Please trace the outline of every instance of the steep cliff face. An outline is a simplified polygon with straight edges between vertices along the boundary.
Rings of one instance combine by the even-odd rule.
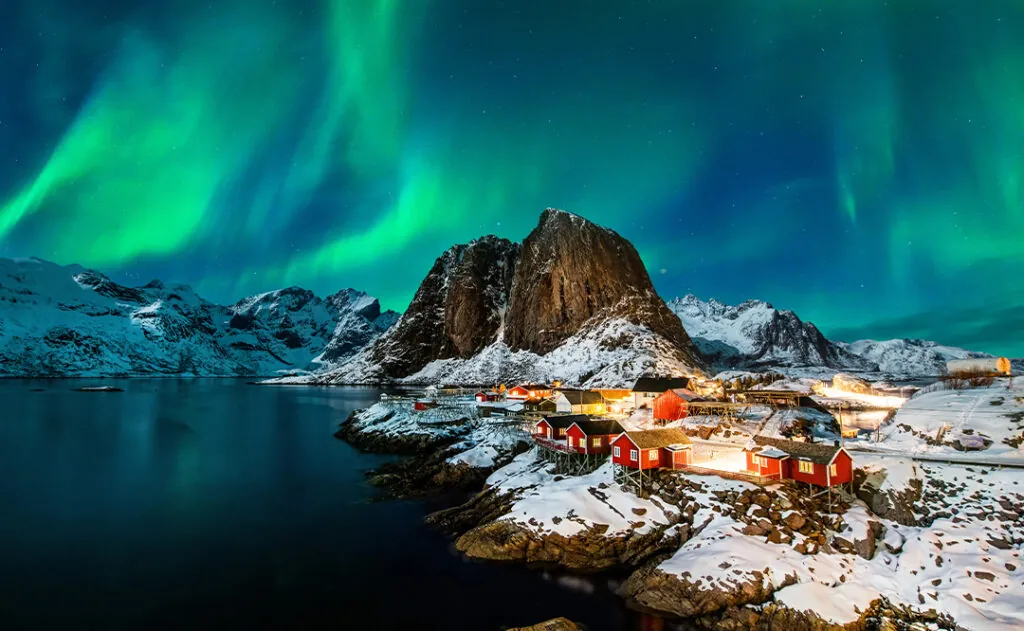
[[[419,384],[440,381],[471,383],[561,379],[568,382],[611,387],[626,385],[642,374],[676,375],[704,371],[703,360],[678,319],[656,293],[640,258],[631,244],[616,233],[570,213],[551,209],[544,211],[537,226],[520,246],[493,236],[450,249],[437,260],[400,322],[366,350],[320,379],[332,383],[370,383],[393,380]]]
[[[543,211],[538,227],[524,240],[522,257],[516,270],[504,340],[514,350],[528,350],[542,355],[552,351],[594,318],[622,317],[678,344],[682,350],[692,351],[692,344],[682,325],[656,294],[645,267],[632,244],[616,233],[570,213],[550,209]]]
[[[416,293],[408,309],[393,327],[359,358],[359,366],[341,367],[342,381],[368,382],[403,377],[416,372],[433,360],[470,357],[495,341],[500,333],[513,274],[519,254],[519,246],[505,239],[488,236],[467,244],[453,246],[437,259]]]

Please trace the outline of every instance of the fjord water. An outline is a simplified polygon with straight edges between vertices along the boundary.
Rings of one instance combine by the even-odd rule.
[[[352,409],[371,405],[380,391],[363,388],[255,387],[233,380],[0,381],[0,626],[4,629],[217,629],[246,628],[476,630],[538,622],[560,614],[585,623],[593,630],[638,628],[645,623],[624,608],[602,579],[573,587],[570,580],[550,580],[537,570],[464,561],[453,551],[449,541],[423,524],[423,516],[434,506],[412,501],[374,501],[375,491],[364,481],[364,472],[390,458],[360,453],[331,435]],[[102,384],[124,388],[124,392],[76,392],[75,387]]]

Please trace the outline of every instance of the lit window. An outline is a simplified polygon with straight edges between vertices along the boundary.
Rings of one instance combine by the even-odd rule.
[[[630,452],[630,459],[633,460],[638,460],[638,451],[634,449],[633,448]]]
[[[568,440],[568,445],[569,447],[573,447],[574,445],[574,439],[573,437],[569,437]]]
[[[650,449],[652,450],[648,450],[648,456],[649,460],[656,460],[658,457],[658,450],[654,449]]]
[[[592,438],[591,441],[591,446],[594,447],[600,447],[601,445],[601,439],[599,438]]]
[[[835,478],[838,474],[838,470],[837,465],[833,464],[829,467],[830,476]]]
[[[801,460],[799,463],[799,473],[812,474],[814,470],[813,463],[809,461],[805,461]]]
[[[565,428],[561,428],[558,430],[558,434],[561,438],[561,436],[565,436],[566,432]]]
[[[614,455],[616,457],[620,457],[620,448],[617,446],[616,445],[613,449]]]

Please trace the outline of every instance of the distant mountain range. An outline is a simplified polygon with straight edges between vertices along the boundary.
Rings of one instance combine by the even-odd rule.
[[[225,307],[202,299],[190,287],[153,281],[141,287],[125,287],[94,271],[32,259],[0,259],[0,376],[285,376],[285,380],[328,384],[429,383],[443,382],[480,384],[554,380],[594,387],[624,387],[640,376],[711,374],[728,370],[775,370],[796,376],[828,377],[836,372],[877,373],[899,378],[942,374],[947,360],[988,355],[920,340],[834,342],[793,313],[753,299],[734,306],[689,295],[665,303],[657,294],[634,246],[618,234],[571,213],[549,208],[542,213],[537,226],[521,244],[490,235],[449,249],[435,261],[404,315],[382,310],[376,298],[349,288],[323,299],[298,286],[252,296]]]
[[[272,376],[297,370],[307,370],[348,358],[386,330],[399,317],[393,312],[381,312],[377,299],[349,288],[323,299],[302,288],[289,288],[248,297],[231,306],[222,306],[204,300],[189,287],[153,281],[139,288],[117,284],[102,274],[73,265],[61,266],[37,259],[0,259],[0,376]]]
[[[788,374],[822,376],[839,371],[863,373],[880,373],[896,377],[933,376],[944,374],[946,361],[953,359],[988,357],[985,353],[974,352],[921,340],[897,339],[883,341],[863,340],[850,343],[829,341],[812,323],[803,321],[792,311],[780,310],[763,301],[749,300],[735,306],[726,305],[713,299],[705,302],[691,295],[668,301],[669,308],[679,316],[684,326],[706,359],[716,371],[733,370],[778,370]]]

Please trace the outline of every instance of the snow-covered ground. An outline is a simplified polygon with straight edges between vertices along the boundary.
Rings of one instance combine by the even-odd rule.
[[[501,518],[540,534],[555,533],[568,537],[578,534],[598,524],[608,525],[605,535],[611,537],[627,532],[646,535],[653,527],[670,525],[670,515],[678,515],[678,509],[663,501],[642,499],[630,492],[621,490],[613,481],[612,466],[609,461],[591,473],[579,476],[554,476],[550,471],[551,465],[538,459],[537,449],[533,449],[516,457],[513,462],[490,476],[486,483],[504,492],[511,491],[519,495],[509,513]]]
[[[808,610],[839,625],[852,622],[879,596],[921,610],[933,609],[952,616],[963,628],[1007,631],[1024,627],[1024,574],[1019,543],[1024,527],[1020,520],[1011,520],[1007,497],[1018,512],[1022,502],[1019,471],[981,471],[955,466],[920,466],[886,459],[885,464],[894,466],[890,483],[901,485],[918,476],[923,477],[926,490],[947,496],[940,516],[926,526],[903,526],[874,516],[858,501],[842,517],[847,527],[830,535],[851,541],[871,539],[869,522],[877,522],[886,529],[871,559],[843,553],[804,555],[793,548],[803,539],[798,534],[791,544],[772,543],[761,536],[742,535],[741,524],[714,508],[728,509],[708,492],[697,499],[702,508],[694,514],[694,524],[708,524],[658,568],[662,571],[691,581],[701,579],[705,589],[735,590],[743,583],[760,580],[769,590],[776,589],[774,600],[796,610]],[[745,484],[702,476],[699,481],[719,490],[742,490]],[[788,580],[796,580],[795,585],[781,587]]]
[[[592,388],[629,388],[639,377],[649,374],[665,374],[684,375],[695,374],[695,368],[679,356],[679,350],[646,327],[617,317],[590,325],[544,356],[524,350],[513,351],[504,342],[496,341],[469,359],[450,358],[432,361],[415,374],[399,379],[399,383],[413,385],[444,383],[514,383],[533,382],[548,383],[557,378],[566,384]],[[331,383],[362,383],[379,379],[378,369],[367,350],[324,375],[305,379]]]
[[[872,446],[903,453],[964,456],[977,455],[986,458],[1000,458],[1024,460],[1024,384],[1015,383],[1013,389],[1008,389],[1006,380],[998,380],[996,384],[987,387],[958,390],[935,390],[913,397],[897,413],[893,420],[882,428],[882,442]],[[971,454],[963,454],[964,449],[971,449]]]

